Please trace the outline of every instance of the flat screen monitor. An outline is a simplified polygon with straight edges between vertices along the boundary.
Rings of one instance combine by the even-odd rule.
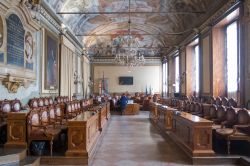
[[[119,77],[119,85],[133,85],[133,77],[129,76],[121,76],[123,77]]]

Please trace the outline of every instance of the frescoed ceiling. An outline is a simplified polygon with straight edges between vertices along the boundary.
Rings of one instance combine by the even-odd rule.
[[[69,27],[74,33],[83,43],[84,49],[86,49],[89,55],[98,56],[111,56],[115,54],[117,49],[121,47],[124,47],[125,41],[132,38],[137,43],[128,47],[138,47],[138,49],[142,51],[145,56],[161,56],[169,51],[176,46],[190,33],[210,15],[224,4],[228,0],[44,0],[64,21],[65,25]]]

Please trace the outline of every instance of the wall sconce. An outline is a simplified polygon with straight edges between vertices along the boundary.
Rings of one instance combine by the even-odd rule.
[[[75,71],[73,76],[74,80],[74,84],[76,85],[82,82],[81,76],[76,72],[78,71]]]

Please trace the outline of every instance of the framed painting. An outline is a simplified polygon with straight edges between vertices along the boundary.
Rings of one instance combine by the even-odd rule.
[[[43,66],[43,76],[42,81],[43,79],[42,88],[42,93],[58,93],[59,83],[59,39],[50,32],[44,29],[43,31],[44,37],[43,36],[44,41],[43,60],[42,68]]]

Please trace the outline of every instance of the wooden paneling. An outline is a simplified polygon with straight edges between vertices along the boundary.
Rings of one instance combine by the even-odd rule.
[[[175,114],[173,114],[173,135],[172,135],[174,139],[187,154],[192,157],[205,156],[209,156],[214,155],[214,151],[212,149],[212,121],[207,120],[194,115],[187,113],[183,112],[179,115]]]
[[[18,147],[27,148],[26,135],[26,120],[28,113],[29,112],[10,112],[9,114],[8,112],[7,123],[7,143],[4,145],[7,147]]]
[[[210,46],[210,36],[208,35],[202,39],[202,67],[202,94],[210,94],[210,88],[211,84],[210,77],[212,69],[212,67],[210,63],[210,57],[211,53]]]
[[[140,105],[136,103],[132,103],[134,104],[127,104],[126,108],[123,114],[126,115],[134,115],[139,114],[139,109]]]
[[[92,153],[91,153],[97,140],[99,135],[100,135],[99,126],[99,116],[98,114],[92,115],[92,112],[87,111],[79,115],[75,118],[69,121],[68,122],[68,150],[67,150],[65,155],[67,156],[71,156],[78,157],[80,156],[88,158],[90,157]]]

